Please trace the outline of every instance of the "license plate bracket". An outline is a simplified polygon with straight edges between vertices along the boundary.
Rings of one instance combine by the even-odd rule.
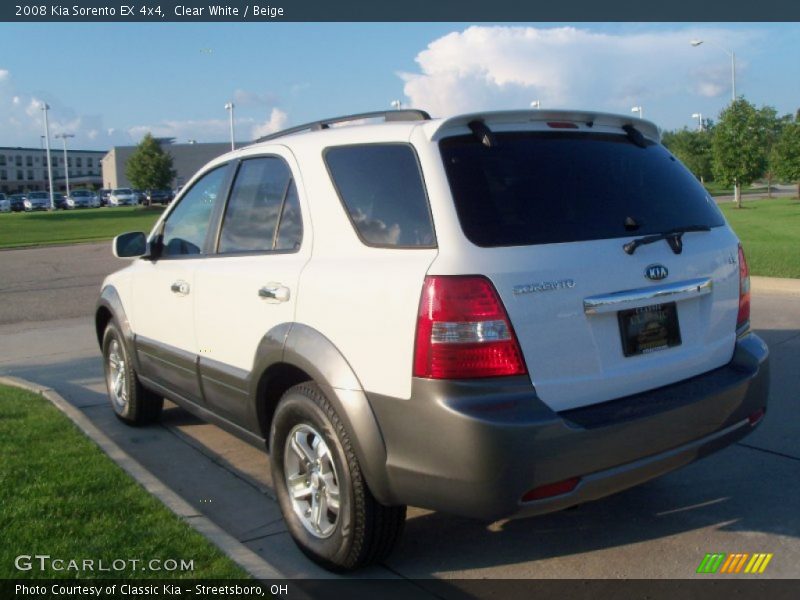
[[[667,349],[681,344],[681,339],[676,302],[670,302],[631,309],[623,310],[617,313],[624,356],[628,357],[641,355]]]

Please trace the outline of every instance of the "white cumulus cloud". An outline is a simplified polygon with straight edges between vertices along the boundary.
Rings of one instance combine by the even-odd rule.
[[[283,111],[277,108],[273,108],[270,114],[270,118],[265,122],[255,125],[251,130],[251,138],[256,139],[285,128],[288,120],[288,115]]]
[[[10,72],[6,69],[0,69],[0,82],[3,82],[9,79],[10,76]]]
[[[145,124],[130,126],[126,131],[133,143],[137,143],[147,132],[156,137],[174,137],[178,143],[184,143],[191,138],[200,142],[220,142],[229,140],[229,121],[226,117],[218,119],[190,120],[180,120],[170,119],[151,124]],[[273,108],[268,119],[262,122],[251,116],[234,117],[235,135],[237,141],[248,141],[279,130],[285,127],[288,119],[287,114],[278,108]]]
[[[404,92],[412,106],[426,109],[436,116],[474,110],[527,108],[533,100],[540,100],[542,108],[587,108],[629,112],[632,105],[677,94],[693,93],[705,96],[718,96],[730,92],[724,74],[713,69],[694,69],[697,64],[719,64],[719,55],[702,54],[688,43],[692,38],[725,40],[732,33],[719,29],[684,28],[675,30],[626,33],[606,33],[573,27],[542,28],[515,26],[473,26],[436,39],[416,56],[419,71],[398,73],[404,83]],[[737,38],[739,44],[747,43],[756,33],[738,31]]]

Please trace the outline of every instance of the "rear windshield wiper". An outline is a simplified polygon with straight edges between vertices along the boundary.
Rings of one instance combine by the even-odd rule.
[[[687,226],[675,228],[662,233],[641,237],[633,240],[623,245],[623,250],[628,254],[632,255],[639,246],[653,243],[662,240],[666,240],[674,253],[679,255],[682,251],[682,235],[688,232],[701,232],[710,231],[711,227],[704,225],[689,225]]]

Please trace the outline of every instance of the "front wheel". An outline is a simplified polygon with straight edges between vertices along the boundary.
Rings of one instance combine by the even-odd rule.
[[[102,343],[105,375],[109,398],[116,416],[127,424],[137,426],[154,422],[159,418],[163,408],[163,397],[148,390],[142,386],[130,360],[121,333],[115,323],[111,321],[105,331]]]
[[[270,457],[273,480],[281,510],[290,533],[302,552],[319,564],[333,571],[349,571],[380,561],[387,557],[400,537],[405,522],[406,506],[383,506],[372,495],[363,476],[348,435],[336,411],[316,384],[307,382],[289,389],[281,399],[273,419],[270,438]]]

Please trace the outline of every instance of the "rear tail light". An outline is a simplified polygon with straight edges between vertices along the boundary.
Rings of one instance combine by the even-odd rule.
[[[527,372],[520,348],[503,305],[490,281],[482,276],[430,276],[425,278],[418,314],[413,374],[417,377],[436,379],[453,379],[521,375]]]
[[[742,333],[749,328],[750,312],[750,283],[749,270],[741,243],[740,243],[738,247],[739,271],[739,304],[737,320],[737,332]]]

